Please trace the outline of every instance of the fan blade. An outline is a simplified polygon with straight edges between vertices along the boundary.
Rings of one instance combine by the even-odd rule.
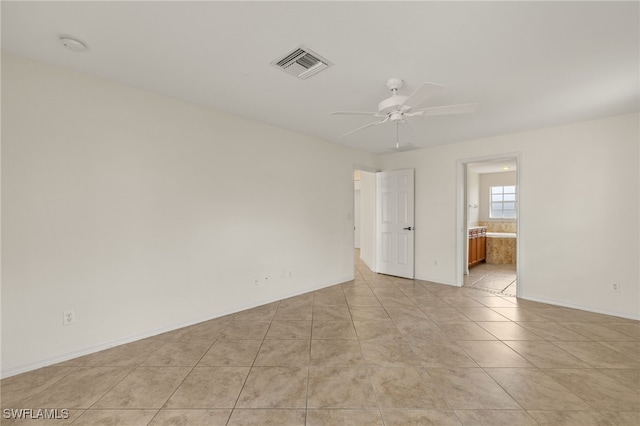
[[[380,114],[377,112],[372,112],[352,111],[333,111],[335,112],[330,112],[329,115],[364,115],[377,116]]]
[[[416,116],[436,116],[441,115],[460,114],[471,113],[475,112],[478,106],[478,103],[471,103],[467,104],[461,104],[442,106],[426,108],[408,113],[404,114],[411,117]]]
[[[342,138],[351,134],[369,127],[377,125],[382,124],[389,120],[389,117],[386,117],[385,119],[373,122],[370,123],[339,136],[339,138]]]
[[[417,89],[407,97],[401,106],[401,109],[406,110],[417,107],[419,105],[428,97],[437,92],[443,89],[445,86],[438,84],[429,82],[425,82]]]

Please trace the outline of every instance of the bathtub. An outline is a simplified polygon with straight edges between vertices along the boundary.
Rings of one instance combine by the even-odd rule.
[[[515,239],[517,235],[516,233],[510,233],[492,232],[487,232],[486,235],[487,238],[511,238]]]
[[[487,237],[486,256],[486,263],[493,264],[516,264],[516,233],[487,232],[486,237]]]

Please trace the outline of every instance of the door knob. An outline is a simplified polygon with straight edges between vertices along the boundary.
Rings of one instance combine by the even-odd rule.
[[[403,230],[407,230],[411,231],[412,229],[412,228],[410,225],[409,227],[403,228]]]

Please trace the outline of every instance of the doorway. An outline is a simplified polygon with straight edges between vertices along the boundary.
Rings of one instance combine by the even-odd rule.
[[[376,174],[379,170],[362,166],[355,166],[353,175],[354,199],[354,248],[358,257],[371,271],[375,271],[376,248],[375,241],[375,217],[376,199],[375,195],[376,189]]]
[[[460,232],[460,241],[458,245],[458,285],[485,291],[504,296],[517,297],[520,293],[521,284],[518,279],[519,252],[518,247],[519,228],[518,223],[520,217],[518,200],[520,191],[519,178],[519,155],[505,157],[474,159],[459,162],[459,189],[458,228]]]

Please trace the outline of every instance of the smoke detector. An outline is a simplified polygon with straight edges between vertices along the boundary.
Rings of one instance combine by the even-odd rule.
[[[288,73],[301,79],[306,79],[329,67],[333,64],[320,55],[314,52],[306,46],[302,45],[283,56],[271,62],[276,67]]]
[[[59,37],[61,44],[68,49],[74,52],[78,53],[87,51],[88,47],[82,42],[74,38],[69,36],[64,35]]]

